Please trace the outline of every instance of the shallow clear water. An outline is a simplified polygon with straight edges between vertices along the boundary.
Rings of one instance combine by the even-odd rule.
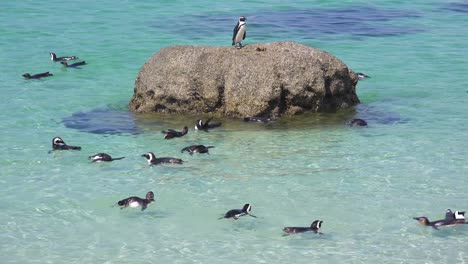
[[[419,225],[412,217],[425,215],[434,220],[443,218],[446,208],[468,210],[467,174],[468,72],[467,2],[435,1],[308,1],[289,3],[282,1],[239,1],[229,4],[216,1],[115,2],[106,0],[70,2],[4,1],[0,3],[0,51],[1,127],[0,176],[0,254],[2,263],[275,263],[376,263],[465,263],[468,259],[468,226],[436,231]],[[191,131],[183,138],[165,141],[159,130],[193,125],[198,116],[136,115],[128,112],[126,104],[132,96],[134,79],[143,63],[160,48],[171,45],[229,45],[232,29],[239,15],[248,16],[247,43],[295,41],[333,53],[355,71],[367,73],[372,78],[361,81],[356,88],[362,103],[354,109],[326,114],[307,114],[272,124],[249,124],[236,120],[223,120],[223,127],[208,133]],[[134,195],[143,197],[148,190],[154,191],[156,202],[143,212],[136,209],[119,210],[114,204],[119,200]],[[148,166],[141,154],[153,150],[157,155],[178,157],[187,161],[181,166]],[[315,219],[324,220],[321,236],[311,234],[283,236],[281,229],[285,226],[308,226]],[[65,69],[49,60],[49,51],[59,56],[76,55],[89,63],[81,69]],[[218,220],[222,213],[250,202],[258,218],[244,217],[238,221]],[[82,146],[82,151],[48,153],[53,136],[60,136],[69,144]],[[192,144],[214,145],[210,155],[182,155],[179,149]],[[86,157],[99,152],[127,158],[107,164],[90,164]],[[24,80],[21,76],[24,72],[37,73],[50,70],[55,76],[36,81]],[[352,117],[362,117],[370,122],[367,128],[350,128],[343,124]]]

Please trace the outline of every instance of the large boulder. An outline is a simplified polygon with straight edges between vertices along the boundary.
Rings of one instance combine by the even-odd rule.
[[[129,104],[131,111],[141,112],[190,113],[195,114],[210,113],[214,115],[232,117],[258,116],[267,117],[276,117],[286,114],[294,114],[306,111],[331,111],[356,105],[359,101],[355,89],[358,80],[357,75],[341,61],[327,52],[292,42],[280,42],[248,45],[239,50],[233,47],[190,46],[173,46],[161,49],[144,64],[136,78],[134,94]]]

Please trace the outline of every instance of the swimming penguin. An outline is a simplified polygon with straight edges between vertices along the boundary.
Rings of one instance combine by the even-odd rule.
[[[55,53],[50,53],[50,56],[51,60],[55,62],[60,61],[66,61],[79,59],[75,56],[69,56],[57,57]]]
[[[463,222],[465,221],[465,217],[464,216],[465,212],[463,211],[458,211],[458,210],[454,212],[450,209],[447,209],[446,212],[446,220],[457,220],[459,222]]]
[[[242,209],[233,209],[228,211],[228,212],[222,217],[218,219],[229,218],[234,218],[236,221],[239,217],[243,216],[248,215],[255,218],[257,217],[251,214],[250,214],[252,207],[250,204],[245,204]]]
[[[246,35],[246,18],[243,16],[242,15],[239,19],[238,23],[236,25],[233,30],[232,45],[238,48],[242,48],[243,47],[241,43],[241,41],[245,39]]]
[[[105,153],[99,153],[88,157],[91,161],[92,162],[111,162],[111,161],[124,159],[126,157],[113,158],[109,155]]]
[[[147,205],[155,201],[154,198],[154,193],[151,191],[146,194],[146,198],[144,199],[134,196],[118,201],[117,205],[122,206],[121,209],[128,207],[136,207],[141,206],[141,211],[145,210],[147,207]]]
[[[186,147],[181,150],[181,154],[182,153],[185,151],[189,152],[190,155],[192,155],[195,153],[201,153],[199,154],[205,153],[209,154],[209,150],[210,148],[214,148],[214,146],[195,145],[193,145],[191,146],[187,147]]]
[[[151,165],[157,165],[162,163],[181,164],[183,163],[183,160],[175,158],[169,157],[156,158],[155,154],[151,152],[148,152],[148,153],[141,155],[141,156],[146,158],[150,166]]]
[[[310,232],[321,234],[320,229],[323,222],[324,221],[318,220],[314,220],[316,221],[313,221],[310,227],[285,227],[284,226],[283,231],[289,234],[299,233]]]
[[[49,72],[46,72],[42,73],[31,75],[28,73],[24,73],[22,76],[27,79],[39,79],[43,77],[47,77],[52,76],[54,75]]]
[[[271,118],[261,117],[246,117],[242,119],[246,122],[252,122],[263,123],[267,123],[274,122],[275,120]]]
[[[434,227],[432,228],[437,229],[440,227],[445,226],[452,226],[460,224],[467,224],[463,218],[463,220],[451,219],[446,219],[438,220],[431,222],[427,217],[423,216],[421,217],[413,217],[413,219],[414,219],[421,223],[422,225]]]
[[[160,131],[165,134],[166,134],[164,138],[165,139],[171,139],[175,137],[181,137],[187,134],[188,132],[188,128],[186,125],[181,132],[173,130],[174,129],[169,129],[164,131]]]
[[[367,122],[365,120],[357,118],[356,118],[346,123],[346,124],[350,126],[367,126]]]
[[[198,120],[195,126],[196,131],[197,130],[202,130],[207,131],[209,129],[215,128],[221,126],[222,123],[221,122],[212,124],[208,123],[212,120],[212,118],[208,118],[205,123],[200,119]]]
[[[59,137],[54,137],[52,140],[52,149],[55,150],[81,150],[81,147],[77,146],[74,146],[68,145]]]
[[[78,62],[71,64],[69,64],[65,61],[61,61],[61,65],[62,64],[66,67],[73,68],[77,68],[79,66],[86,65],[86,62],[84,61]]]
[[[369,78],[371,77],[363,73],[359,72],[357,73],[356,73],[358,77],[358,81],[359,80],[367,78]]]

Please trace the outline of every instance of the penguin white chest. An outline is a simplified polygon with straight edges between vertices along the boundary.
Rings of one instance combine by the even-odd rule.
[[[235,43],[240,43],[243,39],[244,34],[246,30],[246,25],[244,24],[242,25],[241,25],[236,35],[235,39]]]
[[[136,201],[132,201],[134,202],[130,202],[129,205],[131,207],[136,207],[140,206],[140,203]]]

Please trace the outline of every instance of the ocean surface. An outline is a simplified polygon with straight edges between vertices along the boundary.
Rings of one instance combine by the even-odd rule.
[[[420,225],[413,217],[426,215],[430,220],[443,219],[447,209],[468,211],[468,2],[454,0],[394,1],[229,1],[56,1],[0,1],[0,87],[1,91],[0,192],[0,263],[468,263],[468,225],[437,230]],[[145,61],[161,48],[172,45],[197,45],[230,46],[232,30],[240,15],[247,16],[247,37],[244,44],[294,41],[332,53],[354,70],[372,76],[357,83],[357,93],[362,103],[354,108],[333,113],[310,113],[269,124],[251,124],[237,120],[221,119],[223,126],[208,133],[193,131],[196,118],[209,116],[171,116],[132,114],[126,105],[133,94],[134,80]],[[147,191],[154,191],[156,201],[143,212],[136,208],[119,209],[115,202],[130,196],[144,197]],[[149,166],[141,155],[151,150],[157,155],[183,158],[184,165]],[[284,226],[308,226],[316,219],[323,220],[322,234],[283,235]],[[49,60],[50,51],[60,56],[75,55],[88,63],[80,69],[66,68]],[[240,208],[250,202],[257,218],[246,216],[237,220],[217,219],[230,209]],[[48,153],[54,136],[61,136],[67,144],[81,146],[83,150]],[[191,144],[213,145],[209,155],[189,155],[179,150]],[[169,128],[180,130],[185,124],[192,130],[183,138],[164,140],[160,131]],[[111,163],[90,163],[87,157],[100,152],[127,158]],[[21,74],[50,71],[54,76],[38,80],[25,80]],[[367,119],[369,127],[348,127],[345,122],[356,117]]]

